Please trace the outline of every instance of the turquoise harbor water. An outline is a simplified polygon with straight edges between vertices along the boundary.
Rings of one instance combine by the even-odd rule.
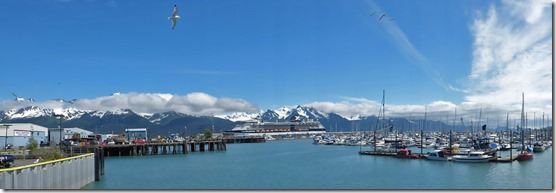
[[[470,190],[483,189],[553,189],[553,155],[552,148],[534,155],[534,160],[525,162],[499,163],[466,163],[419,160],[408,160],[391,157],[359,155],[360,146],[313,145],[311,140],[280,140],[249,144],[227,144],[227,151],[215,152],[193,152],[189,154],[127,157],[110,157],[105,160],[105,174],[100,181],[89,184],[83,189],[374,189],[416,190],[423,189],[466,189]],[[413,152],[419,153],[420,149],[414,149]],[[362,149],[369,150],[370,146]]]

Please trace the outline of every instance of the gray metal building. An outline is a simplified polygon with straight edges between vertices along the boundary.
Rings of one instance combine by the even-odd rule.
[[[28,143],[31,137],[40,144],[41,142],[45,144],[48,142],[48,128],[38,125],[30,123],[4,123],[0,125],[0,147],[5,148],[7,144],[11,144],[15,147],[26,146]]]

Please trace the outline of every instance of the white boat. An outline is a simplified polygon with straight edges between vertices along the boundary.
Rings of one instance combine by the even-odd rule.
[[[275,138],[270,135],[264,135],[265,139],[266,140],[268,141],[275,140],[277,139]]]
[[[541,143],[538,142],[534,144],[533,147],[533,152],[542,152],[547,148]]]
[[[452,161],[459,162],[471,162],[475,163],[482,162],[488,162],[492,156],[486,155],[485,152],[481,151],[468,151],[468,154],[466,155],[456,155],[452,157]]]
[[[440,150],[435,150],[432,152],[430,152],[426,155],[425,156],[428,160],[445,161],[449,160],[447,159],[449,158],[445,155],[446,151]]]

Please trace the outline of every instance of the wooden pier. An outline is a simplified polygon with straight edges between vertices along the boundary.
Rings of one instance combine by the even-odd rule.
[[[158,143],[132,144],[97,146],[69,147],[65,148],[65,152],[69,154],[75,154],[95,152],[96,147],[102,149],[102,154],[107,157],[114,156],[139,156],[160,155],[183,154],[187,154],[190,152],[198,152],[213,151],[225,151],[227,147],[226,146],[226,142],[223,140],[202,140],[198,141],[180,142]]]
[[[223,138],[222,140],[226,143],[262,143],[266,142],[266,139],[263,137],[232,137],[228,138]]]

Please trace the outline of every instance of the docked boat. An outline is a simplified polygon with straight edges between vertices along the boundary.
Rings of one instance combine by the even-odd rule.
[[[498,150],[502,151],[512,150],[510,149],[512,149],[510,144],[508,143],[504,143],[500,145],[500,149]]]
[[[232,129],[227,131],[224,131],[224,135],[232,135],[235,137],[253,137],[276,136],[283,136],[306,135],[317,135],[326,133],[325,129],[323,125],[317,121],[311,120],[301,121],[291,120],[293,121],[275,122],[265,122],[261,120],[245,122],[236,126]]]
[[[520,153],[519,153],[516,159],[519,161],[528,161],[533,159],[534,157],[533,153],[529,151],[524,151]]]
[[[396,153],[395,157],[397,158],[410,159],[417,159],[420,157],[417,155],[412,154],[411,150],[405,149],[406,148],[402,149]]]
[[[527,147],[525,146],[524,137],[524,133],[523,129],[524,125],[524,93],[522,93],[522,100],[521,119],[521,126],[520,130],[521,130],[520,134],[521,146],[521,153],[518,154],[517,159],[519,161],[527,161],[532,160],[534,156],[532,152],[533,151],[531,147]]]
[[[452,161],[459,162],[467,162],[476,163],[487,162],[493,157],[484,153],[486,152],[480,151],[468,151],[468,154],[466,155],[456,155],[452,157]]]
[[[429,152],[426,156],[425,154],[426,159],[430,160],[441,161],[448,161],[448,157],[446,155],[447,151],[445,150],[434,150],[433,152]]]
[[[533,144],[533,152],[542,152],[544,151],[546,147],[541,143],[539,142],[537,142]]]

